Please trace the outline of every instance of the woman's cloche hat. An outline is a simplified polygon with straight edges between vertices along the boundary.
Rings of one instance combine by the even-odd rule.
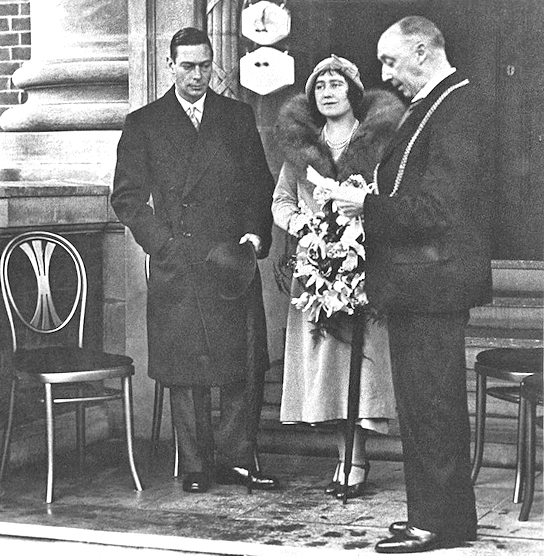
[[[359,71],[356,65],[344,58],[331,54],[331,56],[323,60],[317,64],[306,82],[305,89],[306,96],[309,98],[317,78],[322,72],[334,70],[339,72],[349,79],[362,91],[364,91],[364,86],[361,80]]]
[[[249,241],[241,244],[234,242],[223,242],[211,249],[206,258],[206,266],[216,284],[221,298],[228,300],[234,300],[242,296],[252,282],[255,275],[257,265],[255,249]]]

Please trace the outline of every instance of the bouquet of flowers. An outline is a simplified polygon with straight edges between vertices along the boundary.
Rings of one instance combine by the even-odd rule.
[[[369,193],[373,191],[361,175],[353,175],[340,184],[329,178],[324,178],[312,168],[308,168],[308,179],[317,185],[313,196],[322,203],[321,212],[313,213],[303,201],[299,202],[300,213],[296,219],[296,229],[292,230],[299,238],[299,250],[293,263],[293,276],[298,279],[304,290],[302,294],[291,301],[298,309],[309,313],[309,320],[314,322],[319,333],[335,327],[334,320],[344,315],[354,315],[369,311],[368,300],[365,290],[365,266],[364,229],[360,218],[348,218],[340,213],[335,202],[329,198],[327,185],[334,187],[352,186],[365,189]]]

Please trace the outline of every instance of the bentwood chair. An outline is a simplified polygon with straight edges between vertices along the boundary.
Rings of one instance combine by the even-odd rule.
[[[527,437],[523,458],[524,476],[524,483],[522,491],[522,505],[518,520],[527,522],[534,497],[536,464],[536,440],[537,406],[543,404],[543,375],[535,374],[524,379],[521,384],[520,393],[521,417],[525,423],[524,427]],[[542,427],[542,421],[540,418],[540,424]]]
[[[523,380],[532,375],[543,376],[543,348],[496,348],[480,352],[477,356],[474,368],[477,377],[476,394],[475,447],[471,476],[473,484],[476,481],[482,464],[485,435],[486,405],[486,397],[490,396],[494,398],[518,404],[518,419],[516,473],[513,499],[514,503],[520,503],[522,499],[522,489],[525,479],[525,470],[523,464],[526,443],[525,422],[521,411],[520,394],[520,385]],[[505,385],[487,387],[487,378],[498,379],[505,382]]]
[[[84,460],[85,438],[85,405],[121,399],[124,407],[124,421],[129,464],[136,491],[142,491],[142,486],[136,469],[133,452],[132,389],[131,380],[134,370],[133,361],[130,357],[85,348],[83,343],[88,290],[86,269],[82,258],[71,242],[59,235],[48,232],[26,232],[11,240],[3,250],[0,260],[0,279],[3,299],[11,332],[12,346],[8,355],[11,384],[8,415],[5,429],[0,474],[2,480],[8,461],[17,395],[20,386],[31,384],[43,386],[46,425],[47,463],[46,504],[54,501],[54,458],[55,436],[54,428],[55,406],[59,404],[75,404],[76,446],[80,468]],[[121,389],[105,387],[104,380],[120,379]]]

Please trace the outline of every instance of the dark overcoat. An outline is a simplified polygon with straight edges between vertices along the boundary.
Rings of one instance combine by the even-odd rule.
[[[247,374],[247,362],[266,359],[266,335],[259,275],[243,296],[233,301],[221,299],[204,263],[211,248],[224,241],[238,242],[245,233],[257,234],[263,241],[262,257],[267,255],[271,241],[271,196],[274,184],[266,159],[251,106],[208,91],[198,134],[178,101],[173,86],[163,97],[127,116],[119,145],[111,203],[118,217],[131,231],[135,239],[150,256],[147,315],[149,358],[149,376],[167,385],[219,385],[244,379]],[[248,323],[257,323],[248,334]],[[248,346],[257,351],[248,355]]]
[[[485,103],[471,84],[458,88],[446,97],[430,118],[415,142],[405,163],[403,176],[396,194],[391,197],[406,148],[430,107],[449,87],[464,81],[455,72],[438,85],[415,109],[399,130],[384,152],[377,174],[380,195],[366,197],[364,215],[368,261],[366,281],[368,297],[377,307],[392,311],[407,311],[425,313],[440,313],[462,311],[491,300],[491,273],[489,239],[491,184],[489,177],[492,152],[488,124],[491,120]]]

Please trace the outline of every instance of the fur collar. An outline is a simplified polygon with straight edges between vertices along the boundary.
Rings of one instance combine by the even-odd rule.
[[[327,147],[320,140],[321,126],[312,118],[308,101],[304,94],[300,94],[285,103],[279,113],[275,129],[275,137],[286,161],[292,164],[300,175],[304,173],[307,166],[311,165],[323,175],[337,179],[344,179],[351,173],[362,173],[368,180],[372,170],[379,160],[383,150],[394,134],[399,121],[405,110],[403,103],[392,93],[380,90],[365,91],[359,118],[361,124],[354,135],[348,148],[338,161],[338,167],[334,162]]]

